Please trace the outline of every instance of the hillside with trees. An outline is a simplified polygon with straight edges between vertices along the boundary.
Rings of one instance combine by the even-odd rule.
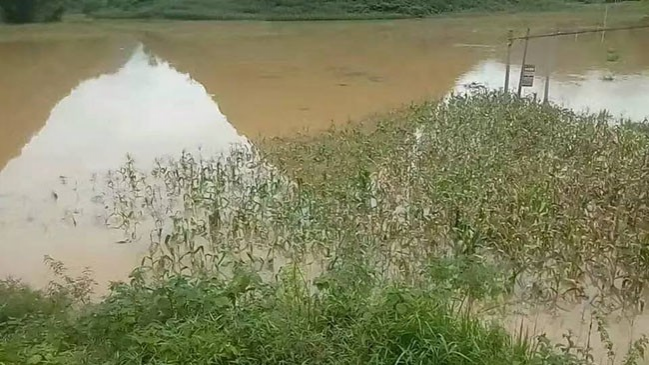
[[[73,13],[83,13],[91,17],[104,18],[160,18],[193,20],[210,19],[309,20],[334,19],[368,19],[424,17],[445,13],[472,11],[492,12],[497,11],[518,11],[560,9],[578,3],[598,3],[606,0],[181,0],[15,0],[0,0],[0,19],[8,23],[46,22],[60,20],[65,11]]]

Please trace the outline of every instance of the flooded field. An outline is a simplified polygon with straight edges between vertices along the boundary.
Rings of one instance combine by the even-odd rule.
[[[512,16],[497,17],[361,22],[295,23],[112,23],[6,28],[0,39],[0,179],[0,276],[15,275],[42,285],[47,273],[41,262],[44,254],[50,254],[74,267],[90,265],[100,282],[122,278],[137,261],[139,245],[117,246],[115,234],[105,228],[96,204],[91,204],[107,171],[119,167],[128,152],[145,167],[156,157],[179,154],[181,150],[202,148],[205,153],[226,149],[229,142],[306,132],[315,133],[334,125],[362,119],[416,101],[439,98],[451,92],[461,92],[472,82],[498,89],[504,83],[505,37],[497,22],[519,30],[525,24],[544,32],[549,26],[544,16],[531,16],[524,22]],[[605,108],[612,114],[640,120],[649,115],[649,105],[643,100],[649,89],[649,32],[643,29],[598,35],[565,36],[552,41],[541,40],[530,42],[528,62],[538,65],[535,86],[524,92],[543,94],[545,71],[551,68],[550,99],[572,108],[595,111]],[[522,49],[520,42],[514,46],[511,88],[516,88]],[[553,20],[559,29],[582,25],[574,13]]]
[[[115,234],[105,228],[96,204],[91,203],[108,170],[117,168],[128,153],[145,166],[161,155],[177,155],[184,149],[202,148],[206,153],[227,148],[228,143],[257,138],[317,132],[334,125],[362,119],[406,104],[466,90],[466,86],[476,82],[495,89],[503,86],[505,53],[504,33],[492,23],[503,23],[520,30],[522,21],[512,16],[494,18],[311,23],[113,23],[7,28],[0,40],[0,171],[0,276],[15,275],[42,285],[47,273],[41,262],[44,254],[50,254],[74,267],[90,264],[100,282],[122,278],[137,261],[139,245],[117,246]],[[643,100],[649,89],[649,32],[643,29],[598,35],[566,36],[553,41],[531,41],[527,62],[538,65],[535,86],[524,91],[543,95],[545,69],[551,65],[550,100],[578,109],[608,109],[612,114],[640,120],[649,115],[649,105]],[[511,88],[516,88],[522,49],[520,42],[514,45]],[[531,16],[524,23],[544,32],[549,27],[543,16]],[[572,14],[555,20],[556,27],[584,25]]]
[[[125,245],[122,232],[106,228],[106,213],[101,202],[107,171],[119,168],[129,153],[141,167],[150,167],[156,157],[179,155],[184,149],[209,155],[227,150],[232,143],[248,144],[259,138],[314,133],[418,101],[441,98],[452,92],[464,92],[469,85],[502,88],[505,74],[505,29],[530,26],[539,32],[591,24],[571,13],[562,17],[531,16],[523,21],[512,16],[420,20],[308,23],[169,23],[165,22],[80,24],[0,29],[0,251],[0,277],[15,276],[40,286],[50,278],[42,256],[50,255],[76,270],[89,266],[103,288],[109,281],[124,279],[149,246],[146,233]],[[538,66],[533,88],[525,88],[524,94],[542,96],[549,71],[549,100],[577,110],[607,110],[612,115],[642,121],[649,116],[649,30],[635,30],[612,33],[572,36],[530,42],[528,62]],[[520,42],[514,45],[511,88],[517,88],[523,46]]]

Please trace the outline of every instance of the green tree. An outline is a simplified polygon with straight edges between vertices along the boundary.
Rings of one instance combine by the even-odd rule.
[[[59,21],[65,10],[65,5],[64,0],[0,0],[0,18],[4,18],[4,21],[8,23],[22,23]]]

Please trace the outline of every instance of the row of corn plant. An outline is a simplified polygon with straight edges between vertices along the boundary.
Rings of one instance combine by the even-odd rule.
[[[561,302],[587,300],[606,310],[621,308],[639,310],[643,307],[649,260],[647,245],[648,135],[624,124],[616,125],[605,115],[579,115],[570,111],[496,93],[481,93],[470,96],[455,96],[442,103],[420,105],[384,118],[371,129],[355,126],[313,137],[263,141],[259,150],[238,147],[229,157],[207,158],[186,153],[176,160],[158,161],[153,171],[138,171],[131,161],[110,177],[106,200],[113,202],[110,214],[122,229],[150,222],[139,234],[152,237],[151,255],[145,260],[150,269],[157,265],[162,273],[213,269],[238,260],[255,261],[257,266],[277,270],[276,262],[309,264],[320,271],[335,264],[342,255],[360,255],[386,277],[413,282],[432,261],[442,258],[462,258],[469,267],[498,267],[502,289],[526,299],[557,305]]]

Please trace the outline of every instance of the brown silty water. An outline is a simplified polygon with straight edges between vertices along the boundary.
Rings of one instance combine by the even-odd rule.
[[[594,23],[589,14],[552,14],[521,17],[510,16],[400,21],[289,23],[240,22],[223,23],[213,22],[103,22],[88,24],[68,24],[0,29],[0,251],[0,277],[12,275],[39,286],[51,279],[42,257],[49,254],[74,270],[89,266],[103,289],[109,281],[124,279],[147,250],[147,238],[121,245],[122,232],[106,229],[103,207],[95,203],[102,192],[102,177],[108,170],[120,167],[127,152],[145,167],[155,158],[201,148],[205,154],[224,150],[230,143],[249,143],[247,138],[286,136],[305,131],[312,133],[421,100],[439,98],[475,82],[494,88],[502,87],[504,71],[504,29],[531,26],[539,30]],[[649,115],[649,106],[644,96],[649,94],[649,31],[626,31],[605,35],[586,35],[531,42],[527,62],[538,65],[535,86],[524,93],[543,93],[543,76],[549,64],[552,71],[550,99],[576,109],[607,109],[612,113],[640,120]],[[527,317],[557,340],[569,328],[585,339],[581,308],[556,316]],[[641,332],[649,332],[649,317],[639,316],[634,323],[632,335],[628,324],[613,325],[614,339],[621,349]],[[512,87],[516,86],[523,45],[517,43],[513,50]],[[620,59],[610,63],[612,52]]]

